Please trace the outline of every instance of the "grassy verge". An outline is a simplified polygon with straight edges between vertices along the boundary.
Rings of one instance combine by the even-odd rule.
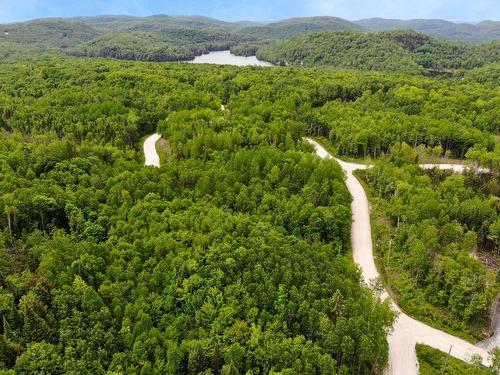
[[[478,364],[468,364],[438,350],[432,348],[425,345],[417,344],[416,348],[420,369],[420,375],[487,375],[495,374],[490,370]]]

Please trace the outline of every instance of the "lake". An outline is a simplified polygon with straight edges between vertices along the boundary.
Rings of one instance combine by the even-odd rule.
[[[238,56],[233,54],[228,50],[226,51],[214,51],[204,55],[198,56],[193,60],[189,61],[190,63],[199,64],[215,64],[224,65],[247,66],[255,66],[270,67],[275,66],[268,62],[260,60],[255,56],[246,57],[244,56]]]

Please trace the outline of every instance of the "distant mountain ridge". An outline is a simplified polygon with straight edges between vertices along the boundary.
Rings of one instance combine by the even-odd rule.
[[[61,24],[68,23],[74,26],[83,24],[93,29],[94,32],[129,31],[133,28],[149,27],[151,28],[163,26],[196,29],[223,29],[227,31],[239,32],[256,38],[275,39],[285,38],[300,33],[357,29],[380,31],[399,29],[408,29],[424,33],[429,35],[446,39],[476,42],[486,42],[500,39],[500,21],[485,20],[476,24],[470,23],[457,23],[441,19],[418,19],[408,20],[377,18],[372,18],[350,21],[341,18],[328,16],[306,17],[299,17],[270,22],[237,21],[233,22],[225,21],[203,16],[174,16],[159,14],[146,17],[142,17],[123,15],[107,15],[67,18],[51,18],[34,20],[25,22],[0,25],[4,30],[15,28],[28,28],[34,24],[53,22]]]
[[[269,23],[265,25],[244,28],[240,30],[240,33],[249,36],[260,39],[280,39],[289,37],[298,34],[325,31],[335,31],[355,29],[361,29],[361,27],[349,21],[336,17],[325,17],[311,17],[293,18]]]
[[[408,29],[424,33],[431,36],[439,37],[444,39],[468,41],[473,42],[486,42],[500,39],[500,21],[483,21],[477,24],[465,23],[456,23],[440,19],[420,19],[406,20],[375,18],[368,18],[352,22],[365,29],[373,31],[382,31],[400,29]]]

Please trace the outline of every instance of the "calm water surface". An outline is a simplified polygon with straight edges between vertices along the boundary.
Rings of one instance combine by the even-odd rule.
[[[211,52],[207,54],[195,57],[195,59],[188,62],[198,64],[217,64],[224,65],[247,66],[257,66],[270,67],[275,65],[268,62],[257,59],[255,56],[246,57],[233,55],[229,50],[225,51],[217,51]]]

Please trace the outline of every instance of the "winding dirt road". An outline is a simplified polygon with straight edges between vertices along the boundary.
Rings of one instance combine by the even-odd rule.
[[[159,168],[160,166],[160,159],[156,149],[156,142],[161,138],[160,134],[155,133],[147,138],[144,143],[144,144],[145,166],[153,166]]]
[[[433,328],[410,317],[402,312],[395,302],[391,299],[391,306],[399,315],[388,338],[389,346],[389,362],[388,375],[418,375],[418,362],[415,349],[416,342],[425,344],[445,352],[449,352],[452,356],[468,362],[474,354],[481,356],[484,365],[489,366],[490,362],[487,350],[494,346],[498,341],[498,336],[494,336],[489,342],[484,341],[482,347],[474,345],[468,342]],[[353,174],[355,170],[369,168],[365,165],[350,163],[335,159],[340,165],[346,175],[347,188],[352,196],[352,209],[353,221],[351,231],[351,238],[354,260],[361,269],[364,280],[367,285],[380,276],[375,265],[373,253],[370,218],[370,209],[367,197],[363,187]],[[159,167],[160,161],[155,144],[162,137],[158,134],[153,134],[144,141],[145,165]],[[305,139],[315,147],[316,155],[324,159],[334,159],[321,145],[310,139]],[[381,294],[382,299],[391,298],[384,288]]]
[[[453,356],[465,361],[470,361],[473,355],[481,356],[483,365],[490,366],[489,353],[485,349],[431,327],[410,317],[402,312],[395,302],[391,299],[391,307],[399,313],[398,317],[388,338],[389,346],[389,364],[388,373],[392,375],[418,375],[418,362],[415,349],[417,343],[425,344],[445,352],[449,352]],[[380,278],[374,260],[371,234],[370,209],[367,197],[363,187],[352,172],[359,169],[367,169],[368,165],[349,163],[336,159],[346,175],[346,184],[353,199],[352,208],[353,221],[351,231],[351,238],[354,261],[360,266],[365,283],[369,286],[372,280]],[[316,155],[324,159],[334,159],[321,145],[310,139],[306,141],[315,147]],[[391,298],[384,288],[381,294],[381,299]]]

